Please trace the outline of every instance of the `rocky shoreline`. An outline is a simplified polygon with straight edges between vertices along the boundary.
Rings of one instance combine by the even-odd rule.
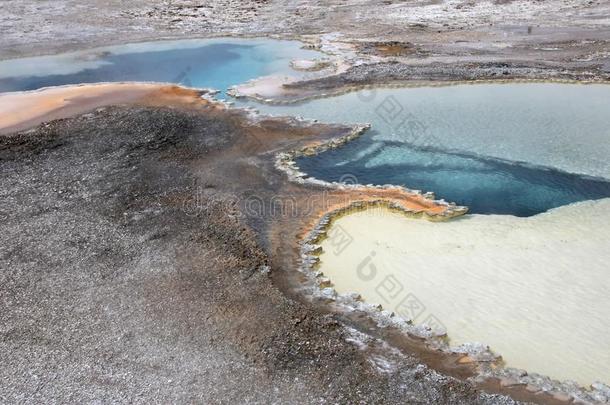
[[[610,73],[586,69],[573,70],[552,66],[505,63],[494,63],[458,65],[437,64],[422,66],[408,65],[397,62],[365,64],[351,67],[342,73],[321,78],[285,84],[283,87],[291,94],[284,99],[274,100],[258,100],[269,102],[296,102],[318,97],[322,94],[327,97],[367,88],[423,86],[435,86],[465,84],[531,82],[568,83],[588,84],[599,83],[605,84],[610,83]]]

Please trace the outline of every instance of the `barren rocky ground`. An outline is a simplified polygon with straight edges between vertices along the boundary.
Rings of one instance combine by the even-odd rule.
[[[211,110],[191,111],[146,107],[109,107],[75,118],[55,121],[30,131],[0,137],[0,190],[2,229],[0,236],[0,342],[0,403],[81,402],[332,403],[514,403],[508,398],[485,394],[463,381],[441,375],[419,363],[417,358],[387,348],[383,343],[344,326],[336,316],[321,314],[312,307],[286,297],[273,283],[270,273],[284,270],[271,263],[272,252],[265,248],[269,217],[244,217],[241,202],[254,186],[261,196],[273,195],[286,180],[278,173],[264,169],[273,161],[266,148],[279,146],[262,144],[238,116]],[[292,128],[293,140],[280,140],[290,126],[270,121],[261,123],[257,129],[287,145],[314,135],[311,130]],[[318,127],[319,136],[335,136],[348,129]]]
[[[610,52],[610,3],[600,0],[583,1],[569,0],[492,0],[484,1],[462,0],[388,0],[318,1],[268,0],[220,0],[209,2],[191,0],[79,1],[75,0],[45,1],[0,1],[0,57],[5,58],[86,48],[98,45],[158,39],[226,35],[277,35],[283,37],[318,36],[322,34],[340,34],[339,39],[351,41],[396,41],[409,44],[413,52],[406,62],[415,63],[466,61],[515,61],[560,63],[572,66],[597,66],[608,71]]]

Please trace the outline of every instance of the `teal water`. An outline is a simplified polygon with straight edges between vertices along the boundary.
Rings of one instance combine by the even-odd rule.
[[[600,85],[540,84],[486,84],[363,91],[286,106],[273,106],[238,100],[237,106],[252,106],[267,114],[297,116],[333,123],[372,123],[372,130],[343,148],[300,160],[298,164],[312,176],[329,181],[343,180],[377,184],[397,184],[436,193],[437,197],[468,206],[473,213],[528,216],[578,201],[610,197],[610,86]],[[207,87],[224,91],[219,97],[224,98],[228,87],[265,75],[300,75],[289,68],[289,60],[320,57],[315,51],[301,49],[301,43],[290,41],[225,39],[195,40],[133,44],[60,55],[0,61],[0,92],[28,90],[66,84],[123,81],[171,82],[193,87]]]
[[[84,83],[128,81],[143,81],[176,83],[190,87],[205,88],[213,88],[224,93],[228,87],[262,76],[274,74],[290,74],[297,77],[298,73],[289,68],[289,61],[294,58],[308,58],[319,57],[319,53],[309,50],[301,49],[301,43],[293,41],[225,39],[197,40],[147,43],[110,47],[64,55],[39,57],[10,61],[0,61],[0,92],[32,90],[50,86]]]

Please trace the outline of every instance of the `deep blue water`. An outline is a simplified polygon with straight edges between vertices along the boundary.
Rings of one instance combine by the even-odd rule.
[[[585,200],[610,198],[610,85],[578,85],[543,83],[523,84],[492,84],[390,89],[350,93],[335,97],[315,100],[294,106],[260,106],[263,112],[279,115],[299,115],[324,122],[371,123],[372,130],[341,148],[298,160],[299,167],[314,177],[329,181],[337,181],[343,178],[363,184],[394,184],[435,193],[437,197],[469,207],[471,213],[531,216],[560,206]]]
[[[534,215],[556,207],[580,201],[610,197],[610,182],[601,179],[569,173],[552,169],[462,153],[408,146],[403,143],[389,141],[375,142],[372,133],[363,136],[338,149],[333,149],[315,156],[299,158],[297,163],[301,169],[313,177],[330,181],[355,181],[361,184],[394,184],[424,191],[434,191],[437,197],[469,207],[469,213],[488,214],[506,214],[524,217]],[[382,163],[395,161],[390,155],[400,153],[400,163]]]

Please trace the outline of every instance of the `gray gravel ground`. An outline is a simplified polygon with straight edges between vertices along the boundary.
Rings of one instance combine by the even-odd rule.
[[[587,66],[610,70],[610,3],[602,0],[581,1],[577,0],[450,0],[387,0],[313,0],[296,2],[292,0],[217,0],[204,2],[197,0],[133,0],[128,2],[117,0],[32,0],[6,1],[0,3],[0,59],[73,50],[102,45],[167,38],[200,37],[222,35],[277,35],[283,37],[305,37],[339,33],[338,39],[360,43],[394,41],[410,43],[415,52],[399,60],[409,63],[425,64],[432,63],[521,61],[557,63],[572,67]]]
[[[237,174],[238,159],[220,159],[244,134],[238,122],[213,112],[185,112],[169,109],[113,107],[72,119],[55,121],[28,132],[0,138],[0,200],[2,227],[0,242],[0,403],[97,402],[312,403],[515,403],[508,398],[483,394],[464,382],[442,376],[421,365],[414,358],[382,347],[381,343],[369,339],[366,351],[345,340],[352,335],[333,316],[320,314],[309,307],[286,298],[266,275],[267,255],[257,241],[254,230],[239,220],[236,206],[226,196],[248,186],[248,174]],[[215,191],[212,197],[202,197],[195,213],[183,204],[193,196],[195,182]],[[377,350],[376,363],[370,361],[370,353]],[[255,172],[251,166],[242,173]]]

